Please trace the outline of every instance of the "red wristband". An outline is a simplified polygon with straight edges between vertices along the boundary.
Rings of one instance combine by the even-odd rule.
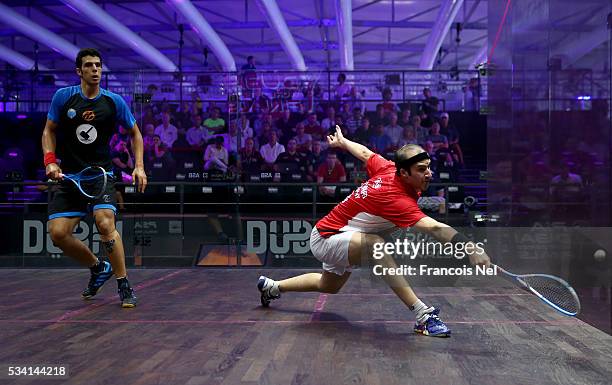
[[[57,163],[57,161],[56,156],[54,152],[49,152],[44,155],[44,163],[45,167],[52,163]]]

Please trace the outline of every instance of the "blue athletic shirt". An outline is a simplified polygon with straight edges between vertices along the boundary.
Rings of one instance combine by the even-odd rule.
[[[59,125],[57,131],[58,136],[56,153],[61,162],[60,167],[64,173],[76,173],[88,166],[101,166],[110,172],[112,165],[109,143],[119,124],[129,130],[133,128],[136,120],[122,97],[117,94],[101,88],[99,94],[93,99],[86,98],[81,89],[80,85],[58,89],[53,96],[47,118]]]

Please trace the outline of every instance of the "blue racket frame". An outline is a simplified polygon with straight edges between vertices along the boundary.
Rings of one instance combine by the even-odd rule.
[[[535,295],[546,304],[561,313],[568,316],[576,316],[580,311],[580,303],[579,298],[576,293],[574,289],[564,280],[558,277],[552,275],[544,274],[525,274],[521,275],[512,273],[506,270],[495,264],[491,264],[491,266],[495,267],[507,276],[517,281],[521,286]],[[578,311],[574,312],[570,312],[566,310],[561,308],[549,300],[528,284],[522,279],[524,277],[544,277],[552,279],[557,281],[567,288],[572,295],[575,299],[578,305]]]
[[[87,197],[91,199],[97,199],[101,197],[105,192],[109,177],[112,178],[113,174],[107,171],[103,168],[99,166],[89,166],[82,170],[78,173],[74,174],[60,174],[60,176],[64,178],[69,180],[74,183],[82,194]],[[97,195],[93,195],[86,193],[83,189],[81,185],[81,181],[94,180],[92,179],[103,178],[103,182],[102,187]],[[96,170],[100,172],[100,174],[92,177],[82,177],[85,173],[92,170]]]

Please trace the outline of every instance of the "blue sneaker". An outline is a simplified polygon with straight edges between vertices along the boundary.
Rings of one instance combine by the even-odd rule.
[[[416,323],[414,327],[414,332],[429,336],[438,337],[450,337],[451,331],[438,316],[440,310],[436,308],[433,312],[430,313],[428,318],[423,324]]]
[[[263,307],[268,307],[271,301],[280,298],[280,293],[278,290],[278,288],[274,289],[274,284],[275,282],[271,279],[264,276],[260,276],[258,280],[257,286],[261,294],[261,303]],[[274,290],[276,293],[272,293]]]
[[[110,263],[106,261],[99,261],[102,265],[101,271],[97,272],[91,271],[91,275],[88,286],[82,293],[83,299],[89,299],[96,295],[105,282],[112,277],[113,273],[112,267]]]

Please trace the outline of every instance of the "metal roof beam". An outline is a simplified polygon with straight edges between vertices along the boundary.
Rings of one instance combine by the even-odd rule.
[[[186,18],[192,29],[202,40],[206,41],[221,65],[224,71],[236,71],[236,66],[235,61],[227,46],[203,16],[189,0],[167,0],[172,6]]]
[[[270,27],[274,29],[278,35],[283,49],[289,58],[293,68],[297,70],[304,71],[307,69],[302,55],[297,45],[275,0],[255,0],[261,12],[266,18]]]
[[[423,70],[432,70],[436,57],[444,39],[445,38],[456,15],[463,3],[463,0],[444,0],[439,12],[431,34],[428,39],[425,49],[421,58],[419,68]]]
[[[88,17],[94,23],[95,23],[108,33],[124,43],[137,52],[162,71],[178,71],[177,66],[149,43],[133,32],[96,4],[89,0],[61,0],[71,9]]]
[[[352,23],[352,17],[351,0],[336,0],[335,3],[336,16],[338,29],[338,35],[340,58],[341,70],[346,70],[350,71],[354,70],[353,42]]]

